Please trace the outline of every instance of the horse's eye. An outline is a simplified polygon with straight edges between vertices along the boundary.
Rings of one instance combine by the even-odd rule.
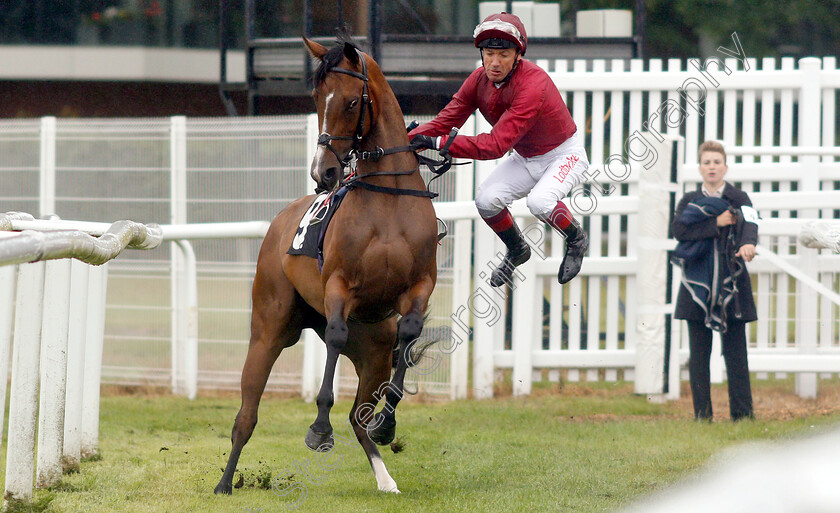
[[[354,98],[354,99],[350,101],[347,107],[348,112],[349,111],[352,110],[358,105],[359,101],[359,99],[358,98]]]

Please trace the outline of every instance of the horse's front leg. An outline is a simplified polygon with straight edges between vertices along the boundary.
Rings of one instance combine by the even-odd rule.
[[[398,324],[398,354],[397,365],[391,383],[384,388],[385,394],[385,404],[382,410],[378,413],[369,429],[369,435],[372,441],[380,445],[390,444],[394,440],[396,428],[395,410],[404,393],[404,380],[411,356],[409,352],[411,343],[420,336],[423,326],[423,316],[434,285],[429,278],[420,282],[410,289],[404,300],[404,314]]]
[[[359,381],[356,400],[350,413],[350,421],[354,431],[368,458],[376,480],[378,491],[400,493],[396,483],[389,473],[376,445],[369,437],[369,427],[374,421],[375,408],[380,399],[382,384],[387,383],[391,372],[390,348],[396,335],[396,327],[392,325],[388,329],[376,330],[363,326],[365,342],[359,345],[359,352],[354,358]],[[354,329],[354,339],[357,334]]]
[[[345,281],[340,278],[332,279],[328,281],[325,293],[325,313],[328,320],[324,335],[324,339],[327,350],[327,356],[323,380],[316,401],[318,412],[315,422],[311,425],[305,438],[306,445],[312,450],[327,451],[333,447],[333,431],[329,417],[330,411],[334,403],[333,387],[336,367],[338,359],[348,340],[348,327],[346,322],[348,290]]]

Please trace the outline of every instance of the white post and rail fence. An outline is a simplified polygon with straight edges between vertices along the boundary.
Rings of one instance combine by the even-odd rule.
[[[489,262],[503,250],[491,234],[471,224],[479,219],[470,199],[472,183],[466,172],[459,174],[458,201],[436,203],[437,215],[453,225],[455,242],[451,288],[452,306],[450,377],[453,396],[491,397],[496,369],[512,369],[515,394],[528,395],[533,378],[542,369],[567,370],[573,380],[575,373],[601,369],[612,372],[624,370],[624,378],[636,381],[637,392],[652,394],[662,389],[657,373],[640,373],[640,368],[657,369],[660,346],[649,345],[647,332],[662,334],[661,318],[673,307],[664,302],[664,281],[649,279],[664,272],[666,259],[659,257],[675,243],[667,241],[668,205],[662,198],[678,189],[674,184],[649,183],[658,167],[670,173],[671,160],[661,157],[648,173],[634,172],[630,180],[639,190],[638,196],[602,197],[597,204],[598,216],[640,216],[627,227],[625,256],[591,255],[586,258],[581,274],[591,295],[594,282],[622,277],[623,299],[616,294],[618,287],[606,286],[606,312],[600,312],[600,302],[587,304],[589,320],[584,318],[584,283],[572,281],[564,290],[553,281],[562,256],[562,242],[552,238],[553,245],[536,247],[539,257],[520,268],[522,285],[515,288],[511,347],[506,347],[503,326],[505,295],[482,285]],[[190,241],[232,238],[261,238],[267,230],[268,221],[161,226],[163,241],[173,241],[182,263],[173,265],[173,348],[173,391],[195,398],[198,372],[197,265]],[[762,372],[839,372],[838,358],[833,337],[818,345],[804,340],[826,340],[827,327],[815,335],[816,319],[797,319],[812,326],[797,328],[802,340],[794,347],[756,348],[750,351],[752,369]],[[831,274],[838,272],[837,258],[801,247],[797,256],[780,256],[759,245],[759,258],[749,266],[754,273],[783,271],[805,286],[798,295],[814,294],[822,304],[836,304],[830,285],[816,280],[814,273]],[[774,209],[829,209],[840,204],[840,191],[751,193],[759,211]],[[44,230],[43,234],[73,228],[95,236],[103,235],[111,225],[103,223],[15,219],[10,226],[16,230]],[[310,399],[320,377],[319,342],[310,333],[305,339],[303,376],[300,391]],[[806,219],[764,219],[761,223],[761,235],[796,237]],[[671,352],[671,368],[675,373],[688,356],[685,348],[680,349],[678,323],[672,323],[671,335],[677,349]],[[512,207],[523,226],[536,226],[521,202]],[[542,348],[543,314],[548,313],[549,348]],[[625,317],[623,345],[618,343],[618,317]],[[529,238],[538,245],[546,233],[528,230]],[[606,346],[600,347],[600,322],[606,323]],[[474,346],[471,369],[465,341],[471,339]],[[655,209],[640,208],[641,203],[655,205]],[[470,238],[475,237],[473,256],[470,250]],[[669,389],[676,390],[673,372]],[[658,234],[642,232],[655,226]],[[544,296],[548,302],[548,312],[543,311]],[[624,312],[619,312],[619,301],[623,301]],[[643,385],[644,376],[654,381]],[[473,383],[468,390],[470,369]],[[759,296],[759,305],[769,300]],[[611,229],[607,239],[616,236]],[[668,156],[665,146],[659,151]],[[582,347],[581,340],[592,343]],[[644,216],[653,216],[654,224]]]
[[[189,226],[144,224],[127,221],[108,223],[34,219],[30,214],[11,212],[0,215],[0,351],[0,362],[8,362],[12,349],[5,496],[25,500],[31,497],[35,471],[35,485],[44,488],[56,485],[64,471],[78,467],[81,459],[98,453],[100,378],[104,337],[107,264],[125,249],[155,249],[165,240],[173,241],[182,252],[184,265],[176,295],[180,308],[175,309],[177,336],[184,341],[179,362],[184,380],[179,384],[190,399],[196,397],[198,358],[196,313],[198,301],[195,255],[188,240],[233,237],[262,238],[268,229],[268,221]],[[9,366],[0,364],[0,397],[6,398]],[[0,426],[4,426],[3,417],[4,409],[0,409]]]
[[[101,366],[107,272],[105,264],[127,248],[152,249],[161,243],[160,228],[124,221],[112,223],[97,239],[77,229],[45,232],[16,228],[16,224],[34,221],[30,215],[10,213],[0,216],[0,310],[0,393],[5,403],[7,382],[10,387],[5,493],[6,499],[26,500],[32,496],[34,472],[37,487],[50,487],[58,482],[65,468],[78,467],[81,458],[93,455],[98,451],[100,370]],[[12,364],[11,378],[8,382],[8,367],[10,348]],[[0,408],[0,426],[4,426],[2,419],[4,408]]]
[[[458,167],[436,183],[438,216],[448,222],[453,232],[439,250],[440,280],[433,300],[434,326],[448,343],[433,393],[450,397],[490,397],[499,372],[515,374],[511,384],[517,395],[528,394],[534,379],[634,380],[639,393],[655,393],[665,378],[639,373],[659,366],[659,349],[648,341],[668,330],[671,339],[669,393],[680,390],[672,381],[687,354],[679,322],[666,329],[660,323],[671,307],[647,277],[665,270],[664,254],[673,244],[661,230],[664,212],[641,207],[697,185],[696,148],[703,139],[722,139],[731,157],[729,178],[749,192],[761,215],[759,255],[748,267],[754,278],[759,319],[749,333],[751,367],[762,374],[796,372],[799,394],[813,396],[819,373],[837,373],[836,358],[840,350],[837,304],[828,292],[838,290],[840,259],[829,252],[795,245],[804,221],[836,219],[840,167],[836,142],[836,96],[840,81],[835,58],[791,60],[725,60],[706,68],[670,61],[543,62],[566,98],[578,126],[586,130],[592,171],[602,171],[588,186],[597,200],[596,208],[583,217],[593,245],[579,278],[561,287],[554,278],[564,249],[562,237],[542,231],[520,202],[512,210],[543,253],[519,269],[525,278],[514,291],[511,327],[506,329],[507,296],[485,284],[489,263],[504,249],[478,218],[472,200],[475,188],[494,167],[493,161]],[[157,297],[155,307],[170,318],[160,339],[132,334],[128,325],[105,339],[163,349],[155,362],[129,369],[123,361],[108,365],[112,377],[136,372],[136,383],[162,384],[148,376],[152,370],[178,393],[193,397],[199,387],[236,386],[247,339],[248,300],[225,304],[228,294],[198,295],[198,288],[211,268],[231,284],[235,266],[237,287],[251,280],[255,253],[247,239],[261,239],[273,214],[284,204],[310,190],[306,171],[318,134],[314,115],[279,118],[112,120],[13,120],[0,127],[4,155],[19,152],[0,163],[0,177],[20,178],[22,193],[17,197],[4,187],[2,199],[41,215],[70,210],[88,219],[144,219],[160,223],[170,255],[136,265],[130,259],[117,262],[120,276],[145,278],[147,269],[165,273],[170,303]],[[302,345],[283,354],[297,369],[284,374],[282,385],[312,399],[322,370],[322,345],[308,332]],[[676,186],[665,167],[666,185],[652,181],[656,168],[647,169],[645,154],[655,148],[662,156],[657,166],[672,158],[677,168]],[[218,338],[202,329],[208,317],[235,316],[243,329]],[[229,242],[237,259],[216,260],[204,246],[213,241]],[[609,155],[631,160],[628,174],[619,179],[606,173]],[[478,115],[464,133],[486,132],[488,124]],[[671,158],[673,139],[685,138],[683,153]],[[139,311],[119,303],[108,307],[129,316]],[[110,224],[89,223],[87,233],[101,234]],[[723,379],[719,362],[712,367],[716,379]],[[207,356],[217,352],[226,356],[208,363]],[[218,225],[215,221],[234,219],[243,223]]]

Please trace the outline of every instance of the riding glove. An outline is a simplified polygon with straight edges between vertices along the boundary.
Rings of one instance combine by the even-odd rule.
[[[424,135],[416,135],[411,139],[410,144],[411,148],[415,151],[425,149],[432,149],[436,150],[440,149],[440,143],[441,137],[435,137]]]

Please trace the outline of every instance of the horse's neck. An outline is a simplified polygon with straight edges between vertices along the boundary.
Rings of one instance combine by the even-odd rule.
[[[391,109],[387,112],[380,113],[380,122],[366,145],[371,150],[378,148],[386,149],[407,146],[408,141],[405,130],[404,119],[400,111]],[[418,167],[417,160],[412,151],[405,151],[385,156],[376,162],[368,161],[360,174],[374,175],[380,173],[408,172]],[[390,182],[396,182],[402,186],[425,185],[418,171],[410,174],[402,175],[384,175],[380,178]]]

